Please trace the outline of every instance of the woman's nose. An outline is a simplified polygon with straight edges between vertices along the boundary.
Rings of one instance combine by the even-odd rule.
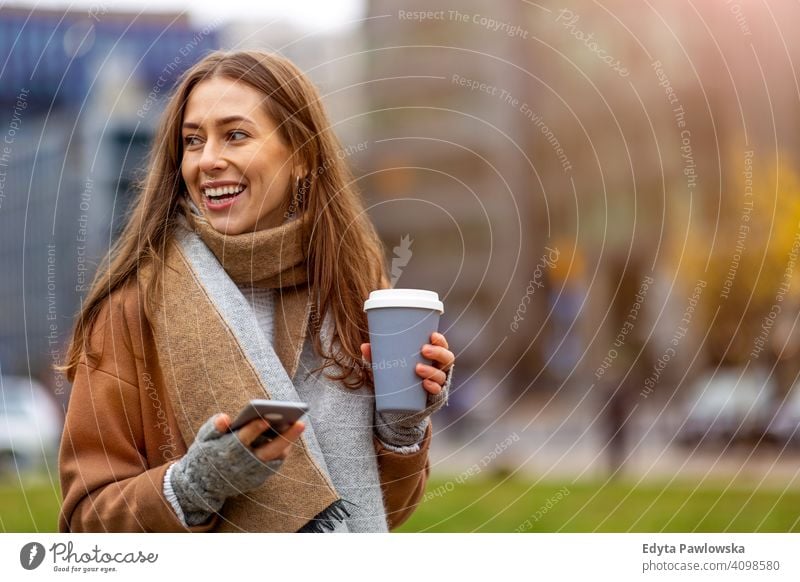
[[[209,173],[215,170],[220,170],[225,168],[227,164],[224,155],[224,147],[220,147],[210,141],[205,144],[199,163],[201,171]]]

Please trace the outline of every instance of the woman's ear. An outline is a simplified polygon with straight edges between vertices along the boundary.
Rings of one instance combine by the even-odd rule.
[[[299,178],[301,180],[308,177],[310,169],[304,156],[298,151],[293,152],[292,159],[292,174],[295,179]]]

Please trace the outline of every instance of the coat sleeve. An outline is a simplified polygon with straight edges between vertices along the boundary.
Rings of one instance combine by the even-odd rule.
[[[407,520],[416,509],[423,495],[430,471],[429,451],[433,426],[429,423],[424,437],[417,452],[410,454],[405,454],[392,451],[383,446],[378,438],[374,436],[374,443],[376,452],[383,495],[389,529],[394,530]]]
[[[59,532],[160,532],[205,531],[215,526],[217,517],[202,526],[187,528],[182,525],[163,494],[163,481],[169,462],[150,468],[145,452],[145,439],[135,357],[131,346],[131,336],[121,302],[112,296],[106,303],[90,336],[89,345],[92,358],[84,354],[75,375],[59,453],[59,467],[63,499],[62,509],[59,518]]]

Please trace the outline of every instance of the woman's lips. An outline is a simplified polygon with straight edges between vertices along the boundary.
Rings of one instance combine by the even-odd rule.
[[[214,198],[204,195],[205,206],[210,210],[219,211],[227,209],[234,204],[243,193],[247,191],[247,186],[240,192],[236,194],[226,195]]]

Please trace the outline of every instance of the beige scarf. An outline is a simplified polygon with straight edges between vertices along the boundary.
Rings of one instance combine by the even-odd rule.
[[[273,398],[274,390],[259,372],[242,344],[242,336],[233,332],[237,328],[214,297],[214,285],[205,280],[190,247],[176,239],[169,243],[163,270],[163,296],[151,322],[167,389],[185,442],[191,445],[200,426],[214,413],[225,412],[233,417],[251,398]],[[235,284],[276,288],[274,352],[291,380],[294,376],[307,333],[310,304],[303,235],[306,218],[297,219],[276,228],[243,235],[229,236],[218,233],[201,215],[186,214],[188,226],[203,242],[194,237],[195,245],[205,243]],[[229,499],[222,510],[219,531],[295,532],[302,529],[318,531],[345,517],[347,512],[328,475],[309,449],[311,443],[304,434],[289,454],[280,471],[258,489]],[[210,281],[225,276],[217,266],[217,274]],[[144,267],[142,274],[146,281],[150,272]],[[255,329],[243,333],[256,333]]]
[[[290,378],[294,377],[308,326],[310,302],[307,280],[306,245],[302,239],[308,220],[307,216],[286,223],[280,227],[234,236],[223,235],[214,229],[204,217],[189,213],[188,218],[191,225],[216,257],[229,276],[238,285],[281,290],[275,296],[275,349]]]

